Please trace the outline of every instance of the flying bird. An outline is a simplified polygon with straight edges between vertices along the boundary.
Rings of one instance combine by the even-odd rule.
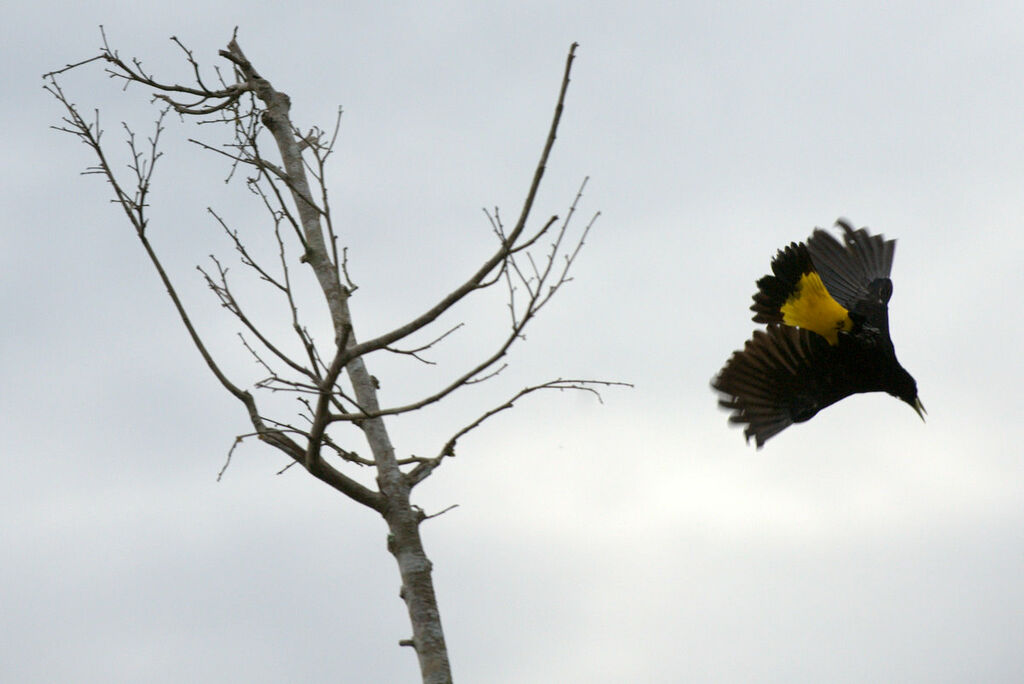
[[[792,243],[778,252],[771,264],[772,274],[759,278],[752,308],[754,322],[767,324],[765,331],[756,330],[741,351],[734,352],[711,384],[720,394],[719,405],[731,411],[730,423],[745,425],[744,434],[748,442],[753,438],[758,448],[788,426],[811,419],[821,410],[855,393],[883,391],[909,404],[923,420],[925,411],[917,392],[916,380],[897,361],[888,326],[888,305],[893,289],[890,275],[896,243],[862,229],[854,230],[845,219],[837,220],[843,243],[818,227],[805,243]]]

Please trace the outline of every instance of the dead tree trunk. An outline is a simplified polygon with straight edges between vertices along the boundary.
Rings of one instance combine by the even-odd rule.
[[[410,504],[410,486],[399,467],[383,418],[379,416],[364,418],[360,423],[378,471],[377,482],[384,500],[382,514],[389,527],[388,548],[397,561],[402,581],[400,594],[407,605],[413,630],[413,639],[405,642],[413,647],[418,657],[424,684],[444,684],[452,680],[448,656],[431,575],[431,565],[423,548],[418,529],[422,518]],[[328,253],[319,214],[314,206],[297,136],[290,117],[290,97],[276,90],[257,73],[233,38],[227,51],[248,83],[266,107],[261,120],[274,137],[302,227],[306,245],[304,257],[313,269],[329,307],[340,357],[356,344],[348,302],[349,291],[341,284],[338,270]],[[372,416],[380,411],[376,390],[362,357],[358,356],[347,361],[345,369],[350,379],[357,404],[364,413]]]
[[[605,381],[556,379],[527,387],[456,432],[432,458],[397,457],[384,418],[432,406],[460,388],[492,377],[505,367],[499,363],[513,343],[522,340],[525,326],[562,286],[594,220],[585,225],[574,244],[566,238],[583,186],[560,224],[553,216],[531,232],[527,230],[530,213],[556,136],[576,46],[570,48],[550,129],[518,218],[508,231],[496,211],[488,215],[499,246],[473,274],[422,314],[395,329],[362,343],[357,339],[348,303],[354,289],[337,245],[324,177],[324,164],[336,140],[315,127],[302,136],[290,118],[290,99],[259,74],[233,38],[220,55],[232,63],[236,82],[213,89],[206,86],[192,52],[174,38],[193,68],[196,83],[188,86],[157,81],[135,60],[126,63],[108,46],[104,34],[104,49],[95,57],[46,75],[48,89],[64,106],[67,114],[58,130],[74,134],[94,150],[98,162],[86,171],[104,176],[133,226],[197,349],[220,383],[243,403],[255,431],[236,438],[236,444],[253,435],[287,454],[316,478],[382,515],[389,528],[387,547],[397,562],[413,635],[399,643],[415,648],[424,684],[441,684],[453,681],[431,574],[432,566],[424,550],[418,527],[428,516],[410,501],[413,488],[453,455],[457,439],[529,393],[545,389],[596,391]],[[289,327],[297,336],[306,357],[300,360],[287,354],[271,334],[254,326],[228,284],[227,271],[215,258],[216,274],[203,273],[211,290],[257,342],[243,344],[270,376],[255,383],[256,389],[293,391],[305,407],[299,427],[288,420],[271,419],[261,414],[253,394],[229,381],[200,337],[148,237],[147,201],[165,110],[158,120],[148,151],[139,149],[134,135],[127,126],[132,189],[115,174],[100,143],[99,121],[87,122],[65,95],[56,76],[99,59],[106,63],[110,76],[153,89],[155,97],[182,116],[209,117],[234,129],[233,153],[198,143],[256,172],[247,182],[269,210],[280,251],[278,270],[263,267],[247,250],[239,235],[214,213],[241,255],[240,261],[286,297],[292,316]],[[404,405],[381,408],[374,379],[367,370],[366,357],[377,352],[414,355],[444,339],[452,330],[409,352],[393,346],[426,328],[470,294],[497,284],[508,286],[511,325],[502,342],[434,392]],[[316,345],[302,323],[292,289],[291,263],[281,225],[293,227],[301,264],[308,264],[328,306],[334,337],[331,345]],[[331,426],[348,423],[361,429],[371,456],[365,459],[331,437]],[[345,467],[375,467],[377,490],[365,486],[344,472]],[[280,157],[280,166],[263,157],[259,143],[262,126],[271,134]],[[543,255],[536,259],[530,251],[544,237]]]

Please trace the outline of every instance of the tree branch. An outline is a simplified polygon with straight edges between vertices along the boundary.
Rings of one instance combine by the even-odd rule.
[[[455,446],[459,439],[478,427],[488,419],[499,413],[513,408],[516,402],[523,397],[541,390],[570,390],[590,392],[603,404],[598,387],[633,387],[629,383],[610,381],[571,379],[559,379],[524,388],[503,403],[487,411],[473,421],[456,432],[443,446],[436,457],[420,460],[417,466],[406,475],[411,485],[416,485],[431,475],[446,457],[455,458]]]
[[[91,125],[83,119],[75,106],[66,97],[55,76],[51,75],[44,87],[64,106],[68,116],[63,119],[67,126],[54,129],[74,135],[91,148],[96,155],[98,164],[86,172],[102,175],[113,189],[115,200],[122,208],[144,248],[191,339],[210,370],[225,389],[243,403],[259,438],[281,450],[301,463],[305,462],[305,450],[281,431],[267,426],[257,408],[254,398],[229,380],[215,361],[196,330],[171,281],[146,234],[148,220],[146,216],[147,198],[156,160],[160,157],[158,145],[163,128],[162,122],[167,110],[163,110],[157,121],[155,134],[150,140],[150,150],[148,158],[137,149],[133,132],[125,125],[132,162],[128,164],[136,179],[136,190],[132,196],[127,193],[113,172],[100,142],[102,133],[98,121]],[[383,509],[384,501],[380,493],[369,489],[325,463],[322,459],[309,470],[315,476],[355,500],[379,511]]]
[[[534,269],[535,276],[524,276],[516,264],[514,255],[508,255],[508,267],[504,269],[507,280],[513,271],[518,274],[528,295],[521,312],[516,311],[515,288],[509,279],[509,308],[512,314],[511,329],[496,350],[490,355],[434,393],[407,404],[369,412],[362,407],[360,413],[338,413],[331,416],[331,422],[355,421],[410,412],[438,402],[465,385],[483,381],[501,372],[503,366],[486,373],[503,358],[514,343],[521,338],[527,325],[557,292],[562,286],[570,281],[568,273],[597,218],[597,213],[584,228],[576,244],[564,257],[562,268],[558,272],[558,279],[548,285],[565,236],[575,213],[588,179],[584,179],[563,221],[547,256],[543,270]]]
[[[518,220],[510,234],[502,242],[497,251],[466,281],[425,312],[408,323],[382,335],[352,347],[347,352],[353,358],[381,349],[413,333],[431,323],[471,292],[478,288],[480,284],[493,270],[501,265],[515,247],[516,242],[524,230],[534,203],[554,143],[564,107],[565,98],[570,80],[570,73],[578,43],[572,43],[568,54],[558,98],[545,143]]]

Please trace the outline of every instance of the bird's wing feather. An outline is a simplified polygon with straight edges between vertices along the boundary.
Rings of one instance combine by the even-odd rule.
[[[778,251],[771,264],[773,273],[762,277],[757,282],[758,291],[753,295],[753,303],[750,308],[754,312],[753,321],[761,323],[780,323],[784,321],[781,308],[797,288],[802,276],[813,270],[813,262],[805,244],[795,242]]]
[[[883,235],[870,235],[865,228],[854,230],[848,222],[841,219],[836,223],[843,230],[843,244],[823,229],[816,229],[806,243],[816,270],[833,298],[850,311],[858,308],[858,303],[874,295],[871,285],[876,281],[890,277],[895,248],[895,240],[886,240]],[[891,284],[887,286],[891,293]]]
[[[742,350],[735,352],[712,383],[712,387],[720,393],[719,405],[732,411],[730,422],[746,425],[744,433],[748,440],[753,436],[758,447],[793,423],[808,420],[820,410],[852,393],[852,389],[843,382],[844,374],[837,352],[820,336],[807,330],[769,323],[765,331],[755,331]]]

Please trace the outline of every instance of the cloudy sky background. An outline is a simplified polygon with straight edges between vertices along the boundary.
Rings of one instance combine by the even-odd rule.
[[[329,183],[343,243],[349,246],[357,333],[367,339],[416,315],[465,278],[494,246],[481,206],[516,214],[544,139],[569,43],[580,43],[563,123],[534,218],[563,213],[584,176],[590,176],[581,214],[602,211],[569,286],[545,310],[503,375],[433,410],[391,421],[398,452],[431,456],[454,431],[522,386],[561,376],[623,380],[636,389],[605,391],[603,406],[586,396],[542,395],[460,441],[459,455],[415,491],[427,512],[460,505],[424,527],[456,680],[465,682],[1020,681],[1024,676],[1024,460],[1019,446],[1022,318],[1019,314],[1024,196],[1024,13],[1016,3],[701,3],[616,6],[593,3],[268,3],[185,3],[150,8],[124,2],[43,3],[12,8],[0,32],[4,64],[3,248],[0,252],[1,453],[0,680],[82,682],[283,681],[412,682],[418,677],[414,654],[395,645],[410,632],[381,519],[295,469],[277,477],[284,456],[255,442],[239,448],[222,482],[214,481],[235,435],[249,430],[243,408],[216,383],[193,348],[134,235],[98,178],[77,175],[92,160],[84,146],[47,128],[62,111],[41,89],[41,73],[96,54],[102,22],[114,47],[171,81],[189,75],[169,37],[176,34],[209,66],[238,24],[240,44],[259,70],[292,98],[296,124],[330,126],[338,104],[346,110]],[[851,398],[754,451],[717,408],[708,380],[750,334],[749,297],[776,249],[841,216],[898,239],[890,315],[900,360],[916,376],[930,422],[884,394]],[[219,143],[216,130],[169,122],[152,203],[150,236],[212,348],[236,383],[261,377],[194,268],[212,253],[233,257],[207,206],[266,248],[267,223],[240,184],[224,186],[225,163],[181,141],[197,134]],[[475,301],[444,322],[468,324],[436,352],[437,368],[393,358],[369,358],[387,404],[403,402],[440,385],[503,329],[502,298]],[[65,76],[63,86],[84,111],[101,108],[109,151],[123,161],[121,119],[148,135],[154,111],[143,88],[123,92],[93,68]],[[267,321],[283,313],[265,289],[248,287],[237,264],[240,292]]]

